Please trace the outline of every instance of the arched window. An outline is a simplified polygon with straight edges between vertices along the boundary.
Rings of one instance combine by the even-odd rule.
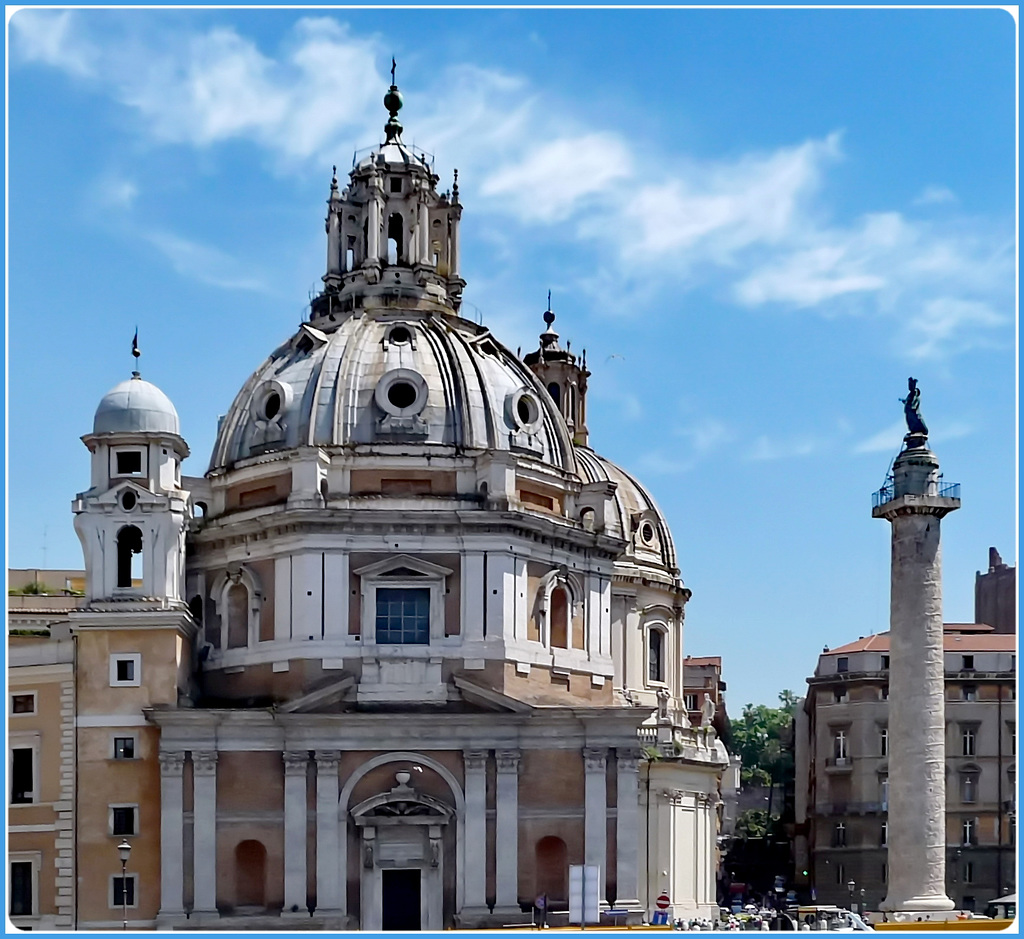
[[[404,229],[402,215],[398,213],[393,213],[388,217],[387,235],[388,253],[387,258],[389,264],[395,264],[400,262],[404,257],[403,244]]]
[[[229,589],[227,594],[228,618],[228,648],[242,648],[248,645],[249,594],[247,588],[242,584],[234,584]]]
[[[653,627],[648,630],[648,681],[661,683],[665,682],[664,659],[665,634],[662,629]]]
[[[562,587],[557,587],[552,590],[550,601],[550,641],[552,647],[569,648],[569,601],[567,591]]]
[[[547,389],[556,406],[560,406],[560,386],[556,383],[552,383],[547,386]]]
[[[117,534],[117,587],[122,588],[131,588],[135,580],[141,581],[143,574],[143,540],[141,530],[134,526],[124,526]]]
[[[960,801],[965,804],[971,804],[978,801],[978,791],[980,774],[980,770],[976,767],[964,767],[960,773]]]
[[[266,859],[267,854],[266,849],[261,842],[254,840],[244,840],[237,845],[235,851],[235,892],[236,907],[265,907]]]
[[[566,844],[562,839],[554,836],[545,836],[537,842],[535,850],[535,895],[547,895],[550,910],[552,901],[564,903],[569,898],[566,881],[568,868]]]

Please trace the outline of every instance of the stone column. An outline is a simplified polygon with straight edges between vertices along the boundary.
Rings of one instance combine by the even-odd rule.
[[[283,915],[294,914],[307,917],[306,876],[306,845],[307,823],[306,775],[308,759],[307,751],[284,751],[284,770],[284,900]]]
[[[160,836],[161,858],[161,904],[158,918],[163,922],[184,918],[183,890],[183,780],[184,752],[174,751],[159,753],[161,780],[161,827]]]
[[[340,880],[339,861],[339,786],[338,769],[340,750],[316,750],[315,754],[316,764],[316,871],[317,894],[316,907],[318,913],[341,911],[344,906],[344,890]]]
[[[368,206],[367,249],[367,261],[376,265],[380,265],[380,206],[375,194],[371,194]]]
[[[616,866],[616,879],[617,885],[616,908],[641,909],[638,892],[639,802],[638,782],[639,748],[617,748],[616,768],[617,772]]]
[[[418,205],[417,243],[417,254],[416,263],[430,265],[432,261],[430,254],[430,232],[428,207],[425,201],[420,201]]]
[[[584,827],[585,831],[584,864],[598,866],[600,871],[600,900],[604,902],[606,891],[606,841],[607,807],[606,767],[607,749],[598,747],[586,747],[583,751],[585,767],[585,814]]]
[[[944,667],[940,538],[940,518],[959,507],[960,500],[938,495],[939,463],[922,438],[908,435],[906,448],[893,463],[893,490],[883,492],[889,499],[873,509],[873,516],[886,518],[892,526],[889,697],[889,889],[880,909],[893,912],[928,913],[952,910],[954,904],[945,893],[945,774]]]
[[[488,756],[488,750],[467,750],[464,754],[465,780],[465,853],[464,857],[465,877],[464,907],[469,909],[486,907],[486,878],[487,856],[486,821],[486,772]]]
[[[521,751],[514,749],[496,750],[497,775],[496,780],[496,821],[495,834],[496,856],[496,908],[514,909],[518,911],[518,778]]]
[[[193,836],[194,912],[217,914],[216,899],[217,864],[216,833],[216,772],[218,755],[216,751],[192,751],[194,793]]]

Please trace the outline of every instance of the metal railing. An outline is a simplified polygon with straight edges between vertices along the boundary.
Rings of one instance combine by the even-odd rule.
[[[872,508],[876,508],[893,500],[896,496],[894,483],[890,481],[872,494]],[[941,483],[934,494],[941,498],[960,500],[960,483]]]
[[[427,167],[432,171],[435,159],[434,155],[413,144],[409,144],[402,142],[401,146],[410,151],[415,156]],[[354,151],[352,162],[353,169],[362,157],[378,151],[385,145],[381,144],[376,146],[369,146]]]

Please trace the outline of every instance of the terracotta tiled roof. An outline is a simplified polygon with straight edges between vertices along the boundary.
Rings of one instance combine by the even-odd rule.
[[[985,624],[945,624],[944,651],[1015,651],[1017,643],[1016,634],[985,634]],[[882,652],[889,652],[889,633],[884,633],[863,637],[854,642],[828,650],[827,655],[854,653],[867,651]],[[982,627],[976,630],[968,627]]]

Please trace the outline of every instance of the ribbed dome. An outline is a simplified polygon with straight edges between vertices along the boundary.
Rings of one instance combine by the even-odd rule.
[[[653,564],[673,572],[677,571],[676,553],[669,526],[653,498],[637,480],[620,467],[586,447],[575,447],[578,472],[584,482],[610,481],[617,484],[614,498],[618,511],[610,534],[626,540],[628,544],[624,559],[640,565]]]
[[[134,377],[117,385],[102,398],[95,412],[93,434],[147,432],[180,435],[178,414],[168,397],[156,386],[138,377],[138,373],[133,373]]]
[[[328,334],[306,324],[249,378],[221,423],[210,466],[212,472],[263,453],[305,446],[338,447],[375,444],[424,444],[466,449],[511,450],[575,473],[573,449],[564,420],[531,371],[481,327],[452,314],[383,308],[348,317]]]

